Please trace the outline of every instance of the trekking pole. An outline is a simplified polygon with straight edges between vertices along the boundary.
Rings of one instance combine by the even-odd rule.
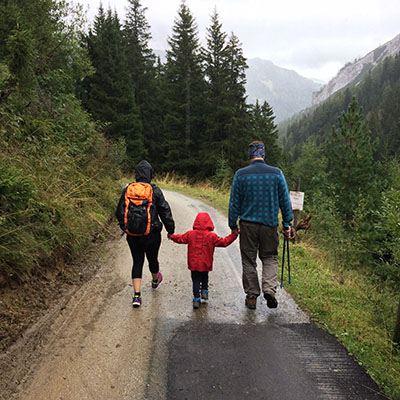
[[[286,244],[287,240],[285,239],[284,238],[283,251],[282,256],[282,260],[281,277],[281,282],[280,286],[282,289],[283,285],[283,278],[284,268],[285,258]]]
[[[289,246],[289,239],[286,240],[287,246],[287,253],[288,269],[288,283],[291,284],[291,280],[290,263]]]
[[[283,279],[285,260],[285,253],[287,252],[288,273],[288,283],[290,284],[292,283],[291,278],[290,262],[289,243],[289,239],[284,238],[283,250],[282,259],[281,278],[281,283],[280,285],[281,289],[284,285],[283,284]]]

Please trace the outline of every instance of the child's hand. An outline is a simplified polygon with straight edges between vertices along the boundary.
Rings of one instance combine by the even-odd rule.
[[[171,238],[172,234],[170,233],[168,233],[167,236],[169,240],[173,240]]]

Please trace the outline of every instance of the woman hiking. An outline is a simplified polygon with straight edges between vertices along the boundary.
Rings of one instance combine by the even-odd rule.
[[[163,278],[159,269],[158,254],[161,243],[161,231],[164,224],[168,234],[174,234],[175,224],[170,207],[159,187],[151,183],[152,175],[152,166],[145,160],[141,160],[136,167],[136,182],[128,185],[124,189],[120,198],[116,213],[119,224],[121,228],[127,235],[127,241],[132,255],[133,263],[131,275],[134,293],[132,299],[132,306],[135,308],[142,306],[141,285],[143,268],[145,257],[146,256],[152,277],[151,285],[153,289],[157,289]]]

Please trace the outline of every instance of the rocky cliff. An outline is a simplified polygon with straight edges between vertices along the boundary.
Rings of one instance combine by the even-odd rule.
[[[314,106],[324,101],[334,93],[349,86],[353,86],[360,82],[368,72],[382,62],[386,57],[395,55],[400,53],[400,34],[395,37],[395,38],[365,55],[365,56],[351,63],[347,63],[331,81],[317,92],[313,93],[312,102]]]

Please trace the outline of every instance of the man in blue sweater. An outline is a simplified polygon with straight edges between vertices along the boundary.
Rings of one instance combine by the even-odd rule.
[[[275,296],[278,283],[278,261],[277,257],[279,241],[278,226],[279,208],[281,211],[284,236],[288,238],[291,236],[291,221],[293,217],[291,202],[285,177],[280,169],[267,165],[264,160],[265,156],[264,144],[258,141],[249,144],[249,153],[250,165],[240,169],[236,172],[232,184],[229,207],[229,227],[233,230],[240,230],[240,247],[243,271],[242,277],[244,290],[246,294],[245,305],[251,309],[256,309],[257,298],[260,294],[260,289],[256,263],[257,253],[262,262],[262,292],[269,308],[276,308],[278,304]],[[238,227],[238,218],[240,227]]]

